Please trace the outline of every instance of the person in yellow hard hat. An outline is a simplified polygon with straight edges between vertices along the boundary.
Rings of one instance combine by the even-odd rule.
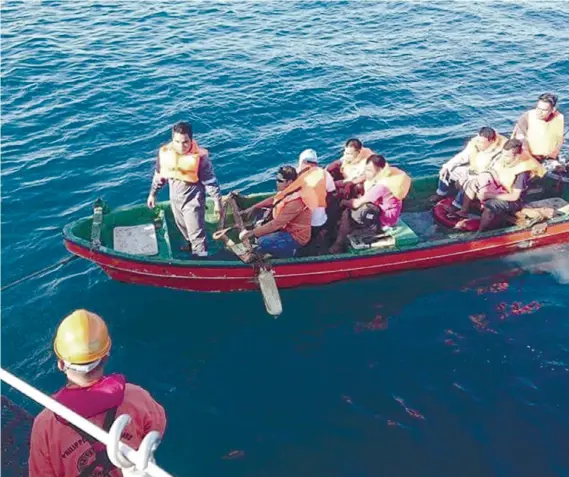
[[[106,430],[110,428],[116,416],[127,413],[132,419],[122,434],[122,440],[136,450],[146,433],[154,430],[163,435],[166,425],[165,410],[143,388],[127,382],[122,374],[105,375],[104,370],[112,345],[107,326],[101,317],[82,308],[73,312],[60,323],[53,345],[57,360],[57,368],[67,376],[67,384],[53,396],[57,401]],[[45,409],[35,418],[31,435],[29,463],[29,477],[85,477],[99,475],[117,477],[122,475],[121,471],[112,465],[108,459],[104,445],[49,410]]]

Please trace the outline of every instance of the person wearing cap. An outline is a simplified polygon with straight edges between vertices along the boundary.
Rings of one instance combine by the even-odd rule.
[[[303,249],[303,255],[311,255],[315,252],[326,231],[334,227],[335,223],[328,223],[327,207],[331,204],[330,211],[338,218],[339,213],[334,214],[334,194],[336,190],[333,178],[328,171],[318,165],[318,157],[316,151],[312,149],[306,149],[299,156],[297,171],[297,179],[289,188],[293,189],[300,188],[300,192],[305,202],[312,211],[311,226],[311,240]],[[270,197],[241,212],[245,215],[250,214],[254,211],[263,208],[272,207],[274,197]]]
[[[295,168],[291,166],[284,166],[278,169],[276,176],[277,187],[278,193],[270,199],[272,209],[269,221],[257,226],[251,230],[243,230],[239,236],[242,241],[246,238],[257,237],[258,251],[263,254],[269,254],[276,258],[289,258],[295,256],[300,248],[304,246],[310,241],[312,213],[308,203],[308,194],[303,194],[303,185]],[[267,199],[263,203],[267,203]]]
[[[307,187],[315,191],[317,196],[315,206],[312,212],[312,219],[311,224],[313,228],[322,228],[326,223],[328,218],[326,212],[327,198],[336,191],[334,180],[330,173],[323,168],[318,166],[318,157],[316,151],[312,149],[306,149],[299,155],[298,174],[304,176],[304,181]]]
[[[74,311],[59,324],[54,343],[58,369],[66,375],[67,384],[52,397],[58,402],[107,431],[115,420],[115,415],[128,414],[132,419],[122,434],[122,440],[132,448],[137,449],[145,435],[152,431],[157,431],[163,436],[166,425],[166,416],[163,407],[155,401],[147,391],[137,385],[127,382],[123,374],[105,375],[104,371],[111,348],[111,341],[105,321],[94,313],[82,309]],[[123,475],[108,459],[105,446],[85,432],[77,428],[50,410],[44,409],[34,420],[31,434],[29,464],[29,477],[86,477],[98,475],[117,477]]]
[[[205,227],[206,191],[214,200],[214,214],[219,218],[222,208],[222,197],[218,181],[214,173],[207,149],[201,148],[193,138],[193,132],[191,124],[183,121],[173,125],[171,142],[160,147],[156,161],[156,166],[147,202],[148,208],[155,208],[157,192],[168,182],[169,184],[171,209],[177,226],[186,242],[182,249],[189,251],[196,257],[204,257],[208,255],[207,242]]]
[[[547,159],[554,160],[557,159],[564,141],[564,116],[556,107],[558,99],[556,95],[548,93],[544,93],[538,97],[537,103],[535,108],[524,113],[519,119],[512,134],[512,138],[522,141],[523,145],[523,149],[541,163]]]
[[[339,204],[336,200],[336,186],[332,175],[325,169],[318,166],[318,157],[316,151],[312,149],[306,149],[299,156],[298,170],[299,175],[303,175],[304,185],[315,197],[311,223],[312,228],[310,241],[303,249],[303,254],[307,256],[316,254],[326,234],[333,235],[340,213]]]

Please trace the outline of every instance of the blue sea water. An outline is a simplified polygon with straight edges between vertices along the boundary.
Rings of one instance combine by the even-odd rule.
[[[2,2],[2,158],[2,281],[3,285],[66,257],[60,229],[68,222],[91,213],[92,202],[101,195],[112,207],[139,203],[146,199],[157,147],[168,139],[170,126],[177,120],[192,120],[198,141],[209,149],[223,190],[259,191],[273,188],[272,174],[283,163],[294,163],[300,150],[312,146],[326,163],[338,157],[345,139],[355,136],[416,176],[435,172],[481,125],[491,125],[506,134],[543,91],[558,93],[562,112],[569,113],[569,8],[566,2],[370,2],[362,1],[220,2],[7,1]],[[569,476],[569,301],[567,248],[561,247],[490,261],[281,293],[286,311],[276,322],[266,315],[259,294],[199,294],[115,283],[96,267],[82,260],[2,292],[2,366],[50,394],[64,383],[55,365],[50,342],[60,319],[77,307],[92,309],[107,319],[113,339],[111,368],[148,389],[167,409],[168,429],[157,455],[158,463],[178,476],[486,476]],[[1,392],[35,413],[39,408],[4,385]]]

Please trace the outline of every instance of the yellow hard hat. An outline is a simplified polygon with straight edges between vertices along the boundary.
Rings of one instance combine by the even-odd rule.
[[[96,314],[83,309],[78,309],[64,319],[59,325],[54,342],[54,350],[57,357],[67,363],[78,364],[84,364],[93,362],[99,360],[104,357],[109,353],[111,346],[111,340],[109,336],[108,329],[102,318]]]

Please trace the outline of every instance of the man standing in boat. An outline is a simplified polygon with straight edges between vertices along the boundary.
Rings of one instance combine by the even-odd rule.
[[[186,122],[179,122],[172,127],[172,141],[159,149],[156,164],[156,168],[147,202],[149,208],[155,207],[156,194],[168,180],[170,191],[170,203],[177,227],[188,244],[187,250],[191,250],[192,255],[199,257],[207,256],[207,241],[205,228],[206,192],[214,199],[214,213],[219,217],[222,205],[221,191],[206,149],[199,147],[193,136],[192,125]]]
[[[111,341],[106,324],[98,315],[83,309],[75,311],[60,323],[53,345],[57,359],[57,368],[67,376],[67,384],[52,397],[61,404],[108,431],[117,416],[128,414],[132,419],[122,432],[122,440],[132,448],[137,449],[145,436],[151,431],[158,431],[162,437],[166,426],[165,411],[146,390],[134,384],[128,383],[122,374],[105,374],[104,369],[109,357]],[[85,432],[71,424],[46,408],[35,418],[31,434],[29,462],[29,477],[57,477],[105,475],[120,476],[120,472],[108,459],[105,446]]]

